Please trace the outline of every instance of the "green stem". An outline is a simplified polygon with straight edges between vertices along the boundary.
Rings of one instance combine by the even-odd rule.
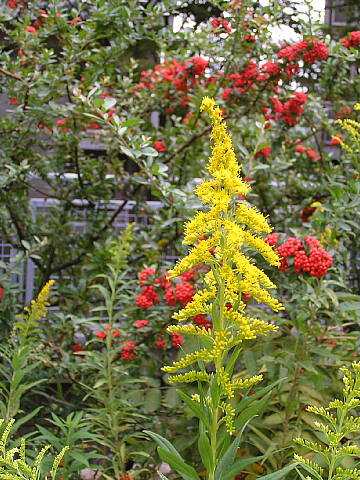
[[[299,352],[300,338],[300,330],[296,337],[294,349],[294,374],[291,386],[287,400],[287,404],[285,408],[285,415],[281,445],[282,451],[280,457],[280,461],[279,468],[282,468],[285,462],[286,454],[285,448],[289,441],[288,437],[289,433],[290,420],[294,414],[294,401],[298,394],[298,384],[300,369],[300,362],[299,353],[301,358],[302,356],[302,350]]]
[[[108,397],[107,408],[109,417],[109,429],[115,442],[117,441],[117,437],[116,420],[113,408],[114,403],[113,398],[114,393],[113,384],[113,369],[112,365],[113,361],[112,344],[113,316],[113,308],[116,301],[116,295],[118,280],[116,273],[113,277],[113,285],[109,284],[111,295],[110,301],[107,306],[108,324],[109,329],[106,339],[106,365],[107,379]],[[117,460],[118,455],[114,455],[112,463],[116,479],[120,477],[120,473],[119,464]]]
[[[218,442],[217,435],[219,424],[219,417],[220,411],[218,398],[213,398],[212,396],[211,417],[210,442],[213,469],[208,473],[208,480],[215,480],[215,473],[217,465],[217,444]],[[220,331],[224,329],[225,315],[225,286],[224,281],[219,274],[218,276],[219,280],[219,298],[218,321],[213,323],[217,331]],[[215,382],[217,379],[217,374],[222,369],[223,357],[222,355],[215,360]]]
[[[211,480],[215,480],[215,473],[217,462],[217,440],[218,420],[219,410],[217,406],[212,408],[212,417],[211,434],[210,439],[211,451],[213,468],[211,472],[209,472],[209,476],[208,479]]]
[[[341,433],[342,431],[344,421],[348,411],[345,407],[345,409],[337,409],[338,415],[338,420],[337,424],[335,428],[336,433]],[[337,459],[337,453],[335,449],[333,447],[331,454],[329,466],[328,479],[326,480],[331,480],[333,477],[333,473],[335,468],[335,464]]]

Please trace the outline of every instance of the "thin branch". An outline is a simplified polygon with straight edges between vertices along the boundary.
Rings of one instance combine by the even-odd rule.
[[[92,235],[89,239],[87,243],[87,248],[88,248],[96,241],[100,238],[105,231],[112,225],[116,218],[121,212],[125,207],[130,200],[124,200],[115,211],[108,221],[98,232],[96,235]],[[49,274],[57,273],[69,267],[74,266],[80,263],[82,259],[87,253],[86,249],[77,256],[69,261],[54,267]],[[130,198],[140,189],[142,185],[138,185],[131,193]]]
[[[172,154],[164,161],[164,163],[168,163],[180,153],[188,147],[196,140],[206,134],[210,132],[212,127],[210,126],[204,129],[200,132],[196,134],[195,134],[186,142],[182,145]]]
[[[1,67],[0,68],[0,73],[4,73],[3,74],[17,80],[21,82],[28,87],[28,85],[26,81],[21,77]]]
[[[59,399],[39,390],[33,390],[33,392],[34,394],[42,396],[51,401],[57,403],[68,406],[73,407],[75,407],[75,405],[71,403],[64,400]]]

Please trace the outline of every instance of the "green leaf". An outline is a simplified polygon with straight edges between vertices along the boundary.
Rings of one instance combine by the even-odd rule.
[[[215,473],[215,480],[223,480],[224,477],[228,472],[232,466],[241,440],[241,435],[239,432],[236,437],[221,459],[217,466]]]
[[[231,376],[235,365],[238,358],[241,352],[241,346],[237,346],[232,353],[226,364],[226,372]]]
[[[15,422],[11,430],[13,435],[24,423],[25,423],[36,415],[36,414],[44,407],[40,406],[36,408],[28,414],[24,416],[23,416],[17,420]]]
[[[96,108],[100,108],[104,103],[104,99],[101,98],[97,98],[93,100],[93,103]]]
[[[298,474],[301,478],[301,480],[306,480],[306,479],[303,475],[298,469],[297,467],[296,469],[295,469]]]
[[[42,438],[49,442],[49,443],[57,449],[60,450],[62,447],[60,439],[57,437],[47,429],[39,425],[36,425],[36,426],[38,430],[42,435],[38,438]]]
[[[342,302],[337,308],[338,310],[343,311],[360,311],[360,302],[356,301],[344,301],[346,302]]]
[[[206,427],[210,429],[211,425],[206,413],[203,409],[199,403],[193,400],[186,394],[180,390],[176,390],[181,398],[184,402],[194,413],[203,423]]]
[[[167,450],[163,449],[162,447],[158,447],[158,452],[161,459],[166,462],[179,473],[180,473],[185,480],[201,480],[197,473],[193,467],[187,464],[181,459],[172,453]]]
[[[250,350],[247,350],[243,353],[243,357],[246,368],[251,376],[255,376],[257,373],[257,363],[255,354]]]
[[[207,435],[204,431],[201,431],[199,436],[198,443],[198,448],[201,458],[202,461],[207,471],[212,471],[213,469],[213,458],[211,454],[211,447],[210,442]]]
[[[251,418],[249,418],[247,422],[241,428],[236,437],[223,456],[219,462],[216,469],[215,474],[215,480],[223,480],[224,476],[228,473],[234,462],[239,445],[241,440],[242,434],[247,425]]]
[[[157,473],[159,476],[161,480],[168,480],[168,478],[159,471],[157,471]]]
[[[299,463],[297,462],[294,463],[289,465],[276,472],[271,473],[261,477],[260,476],[258,480],[279,480],[283,478],[285,474],[286,474],[295,468]]]
[[[226,475],[225,475],[223,480],[231,480],[237,475],[242,472],[242,470],[248,466],[249,465],[251,465],[256,462],[263,460],[264,456],[262,455],[260,456],[249,458],[242,458],[238,460],[234,463],[232,467]]]
[[[255,404],[250,407],[244,410],[236,419],[234,423],[236,429],[240,429],[243,425],[247,424],[247,422],[265,408],[271,397],[271,392],[269,392],[264,398],[259,401],[258,400]]]
[[[141,120],[139,119],[130,119],[126,121],[122,124],[125,127],[131,127],[139,124],[140,122],[141,124]]]
[[[323,480],[321,475],[314,469],[309,465],[305,463],[300,463],[301,467],[305,469],[308,473],[312,474],[317,480]]]
[[[151,437],[160,447],[171,452],[179,458],[179,459],[183,460],[181,456],[174,446],[166,439],[160,435],[156,433],[146,430],[144,430],[144,434]]]
[[[155,411],[160,407],[161,403],[161,390],[156,388],[152,388],[146,392],[144,400],[144,406],[146,410],[151,412]]]
[[[147,156],[153,157],[157,157],[158,155],[158,154],[157,150],[151,147],[145,147],[142,151],[141,153]]]
[[[121,144],[120,149],[124,154],[130,158],[135,158],[134,152],[128,148],[122,145]]]
[[[88,467],[89,465],[89,459],[93,457],[92,456],[90,453],[87,455],[82,454],[78,452],[71,450],[70,449],[69,456],[71,458],[72,458],[77,461],[80,465],[80,466],[84,466]]]
[[[252,403],[257,399],[261,397],[262,397],[276,386],[281,383],[287,378],[285,377],[275,381],[269,385],[258,391],[254,394],[246,397],[241,400],[236,409],[237,412],[244,410],[247,406],[248,405]]]

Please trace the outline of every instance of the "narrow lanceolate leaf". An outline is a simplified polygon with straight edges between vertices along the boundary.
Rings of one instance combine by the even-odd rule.
[[[237,429],[242,428],[243,424],[244,425],[252,418],[264,409],[269,401],[271,397],[271,393],[268,393],[264,398],[259,401],[258,401],[253,405],[244,410],[237,418],[234,423],[234,424]]]
[[[223,456],[218,465],[215,472],[215,480],[223,480],[225,476],[232,466],[239,446],[241,439],[241,434],[239,434],[234,440]]]
[[[177,456],[171,452],[162,448],[163,447],[158,447],[158,452],[161,459],[166,462],[175,470],[182,475],[183,480],[201,480],[199,476],[193,467],[187,464],[181,459]]]
[[[170,452],[181,460],[183,460],[180,454],[172,444],[166,439],[160,435],[156,433],[146,430],[145,429],[143,433],[147,435],[153,439],[159,446],[165,450]]]
[[[228,472],[224,477],[223,480],[231,480],[237,475],[241,473],[244,469],[250,465],[254,464],[255,462],[259,462],[263,460],[264,456],[262,455],[258,456],[249,458],[242,458],[234,462],[233,466],[231,468]]]
[[[224,480],[224,478],[229,471],[233,465],[239,445],[241,440],[242,434],[251,418],[249,418],[247,422],[244,424],[234,440],[225,453],[219,462],[216,469],[215,474],[215,480]]]
[[[168,478],[159,471],[157,471],[157,473],[159,476],[161,480],[168,480]]]
[[[205,467],[208,471],[212,471],[213,469],[213,458],[211,454],[211,447],[210,442],[207,435],[204,431],[201,431],[199,436],[198,443],[198,447],[201,458],[203,463]]]
[[[282,469],[267,475],[261,477],[260,476],[258,480],[281,480],[286,478],[285,475],[294,469],[300,463],[296,462],[295,462],[283,468]]]
[[[279,379],[267,386],[256,392],[252,395],[244,398],[240,401],[236,408],[236,412],[239,412],[245,409],[249,404],[253,403],[256,399],[264,397],[266,393],[267,393],[271,390],[276,386],[286,380],[286,377],[282,377],[284,378]]]
[[[181,398],[184,402],[193,412],[203,423],[207,428],[210,428],[210,422],[208,417],[202,406],[197,402],[193,400],[186,394],[180,390],[176,390]]]

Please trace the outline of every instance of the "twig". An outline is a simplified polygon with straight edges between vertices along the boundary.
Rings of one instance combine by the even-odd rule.
[[[17,80],[21,82],[25,85],[28,86],[27,82],[21,77],[1,67],[0,68],[0,73],[4,73],[3,74]]]
[[[201,137],[207,133],[210,132],[212,127],[211,126],[204,129],[200,132],[196,134],[195,134],[186,142],[180,147],[164,161],[164,163],[168,163],[175,157],[185,149],[191,145],[195,140]]]
[[[39,390],[33,390],[33,393],[44,397],[47,398],[47,399],[60,404],[68,406],[74,407],[76,406],[72,403],[68,402],[64,400],[59,399]]]

